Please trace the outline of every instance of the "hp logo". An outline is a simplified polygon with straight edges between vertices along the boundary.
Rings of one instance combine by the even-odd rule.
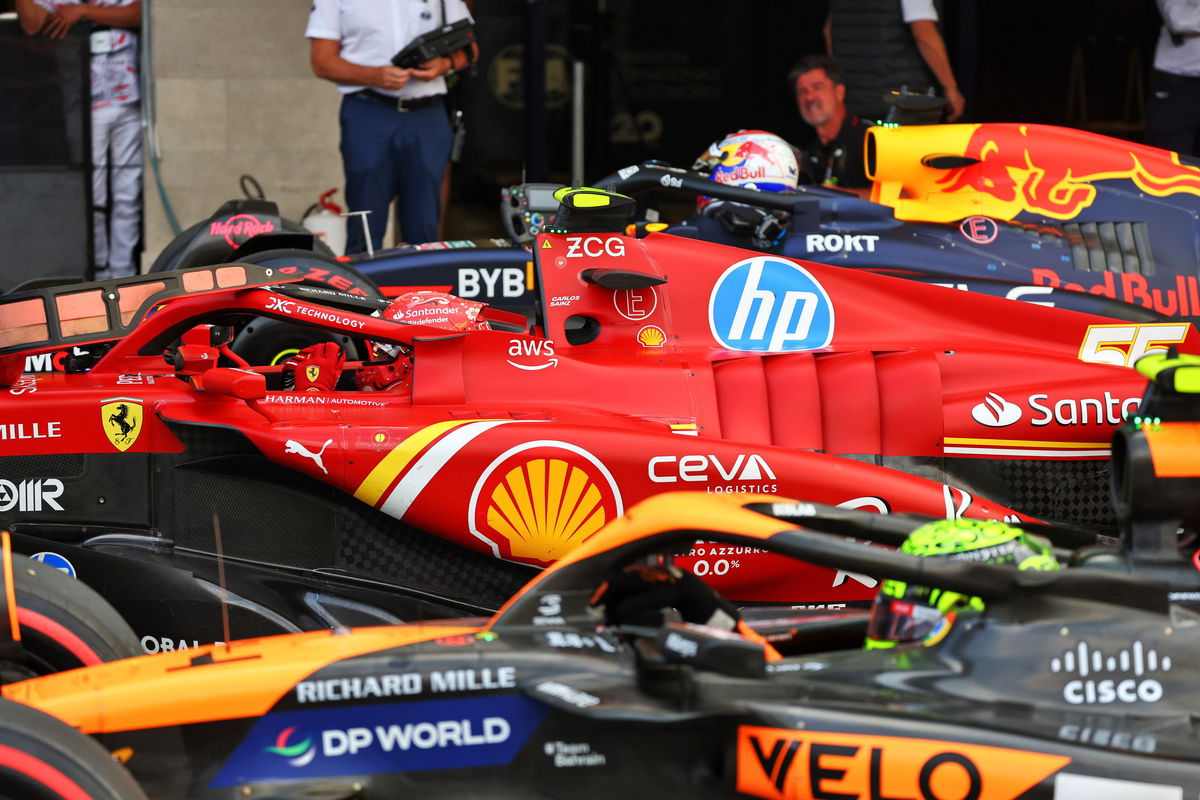
[[[740,261],[725,271],[714,285],[709,301],[709,320],[711,333],[721,345],[734,350],[776,352],[801,351],[822,348],[830,343],[834,329],[834,308],[824,288],[804,269],[795,263],[776,258],[760,256]]]

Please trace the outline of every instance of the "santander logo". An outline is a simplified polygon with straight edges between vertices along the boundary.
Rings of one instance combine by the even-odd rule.
[[[998,394],[991,392],[983,401],[972,408],[971,414],[973,419],[980,424],[991,427],[1005,427],[1013,424],[1021,418],[1021,407],[1007,401]]]

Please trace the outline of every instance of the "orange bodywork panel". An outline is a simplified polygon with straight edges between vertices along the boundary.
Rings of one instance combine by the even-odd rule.
[[[501,619],[506,611],[516,600],[546,581],[553,572],[607,550],[612,550],[656,532],[683,529],[721,531],[764,540],[793,526],[763,515],[749,513],[742,508],[747,504],[793,502],[775,495],[731,494],[702,495],[692,492],[668,492],[647,498],[605,527],[603,536],[592,537],[568,552],[506,602],[494,616],[493,621]]]
[[[44,711],[90,735],[259,716],[269,711],[296,683],[331,663],[381,650],[439,638],[474,633],[478,627],[458,625],[415,625],[356,629],[351,636],[325,631],[260,638],[134,658],[11,684],[2,688],[3,696]]]
[[[1200,476],[1200,423],[1190,422],[1165,422],[1157,425],[1148,425],[1142,429],[1150,449],[1155,475],[1160,478]]]

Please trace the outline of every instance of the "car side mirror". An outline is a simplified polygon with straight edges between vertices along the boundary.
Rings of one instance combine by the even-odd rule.
[[[13,386],[22,376],[25,364],[25,356],[20,354],[9,354],[11,355],[0,356],[0,388],[7,388]]]
[[[233,325],[211,325],[209,335],[209,345],[219,348],[232,343],[235,336],[235,330]]]
[[[225,395],[248,401],[261,400],[267,395],[266,376],[252,371],[234,368],[216,367],[206,371],[201,375],[196,376],[195,381],[198,388],[207,393]]]
[[[766,676],[766,652],[762,643],[753,641],[735,633],[702,625],[670,622],[659,629],[653,647],[654,655],[647,663],[686,665],[700,670],[736,677],[755,679]]]

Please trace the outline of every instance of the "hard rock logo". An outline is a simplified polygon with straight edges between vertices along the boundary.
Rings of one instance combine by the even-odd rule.
[[[565,554],[623,512],[615,484],[605,468],[589,454],[539,447],[537,452],[511,453],[495,462],[476,486],[472,499],[472,532],[492,544],[497,555],[528,563],[547,565]]]
[[[141,400],[126,398],[113,398],[102,403],[101,408],[102,427],[110,443],[121,452],[127,451],[137,440],[142,429],[143,409]]]
[[[272,232],[276,230],[275,224],[269,220],[261,220],[251,214],[236,214],[223,221],[219,220],[210,222],[208,232],[210,236],[222,236],[230,247],[236,247],[240,242],[253,236]]]

